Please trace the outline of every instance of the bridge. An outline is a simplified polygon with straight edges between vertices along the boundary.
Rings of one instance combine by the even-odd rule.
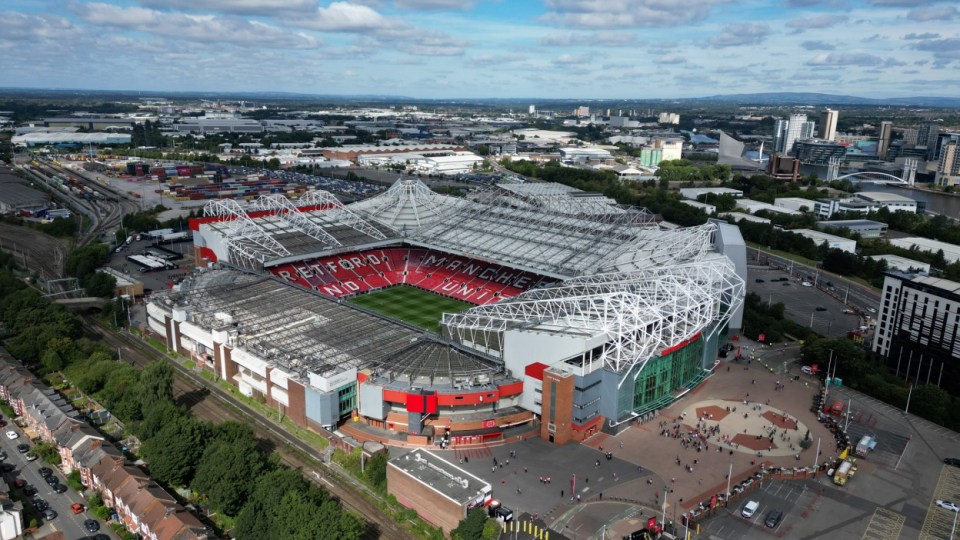
[[[829,160],[827,179],[828,181],[837,180],[848,180],[852,182],[861,183],[883,184],[912,186],[915,180],[915,176],[918,164],[918,160],[914,158],[908,158],[904,161],[902,178],[888,173],[872,171],[860,171],[847,174],[840,176],[839,171],[841,162],[840,158],[834,157]]]
[[[835,178],[835,180],[848,180],[855,183],[889,184],[906,186],[910,184],[903,179],[891,174],[879,172],[854,172]]]

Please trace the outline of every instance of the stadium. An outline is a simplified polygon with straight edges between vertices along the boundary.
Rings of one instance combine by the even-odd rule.
[[[406,444],[485,444],[518,436],[538,436],[557,444],[582,440],[600,431],[615,432],[693,389],[715,368],[719,343],[740,329],[746,268],[744,243],[737,227],[718,222],[690,228],[671,227],[644,209],[622,206],[601,195],[553,183],[509,182],[474,191],[461,199],[436,193],[419,181],[403,179],[381,194],[346,206],[326,191],[311,191],[293,201],[278,193],[242,205],[234,200],[211,200],[200,218],[191,219],[198,270],[173,289],[152,295],[147,304],[147,326],[174,350],[289,417],[300,426],[340,431],[357,439]]]

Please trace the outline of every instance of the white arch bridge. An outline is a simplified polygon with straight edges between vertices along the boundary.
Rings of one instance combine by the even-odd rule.
[[[909,181],[891,174],[879,172],[856,172],[837,177],[836,180],[848,180],[852,182],[859,183],[887,184],[904,185],[909,185]]]

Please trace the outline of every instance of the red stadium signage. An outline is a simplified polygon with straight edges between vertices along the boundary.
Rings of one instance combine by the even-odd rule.
[[[496,426],[496,421],[494,420],[484,420],[482,423],[482,427],[486,429],[487,428],[495,428]]]

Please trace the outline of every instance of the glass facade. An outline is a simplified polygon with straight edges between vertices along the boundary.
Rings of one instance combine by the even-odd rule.
[[[620,397],[620,409],[623,414],[630,412],[641,414],[660,408],[670,403],[680,388],[696,385],[707,373],[702,367],[704,344],[704,338],[700,338],[682,348],[661,357],[651,359],[642,369],[635,381],[630,395],[629,386],[625,385]]]
[[[347,417],[356,409],[357,399],[357,385],[353,382],[338,389],[339,413],[339,418],[343,418]]]

